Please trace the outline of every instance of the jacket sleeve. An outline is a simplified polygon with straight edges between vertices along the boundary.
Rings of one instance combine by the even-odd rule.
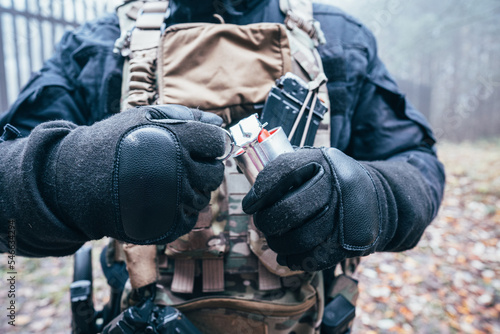
[[[122,57],[113,53],[113,44],[120,34],[117,15],[109,15],[88,23],[73,31],[66,32],[56,47],[54,55],[44,64],[41,70],[34,73],[8,111],[0,116],[0,133],[6,124],[11,124],[19,130],[22,136],[27,136],[34,127],[43,122],[55,120],[63,120],[70,121],[78,125],[89,125],[119,111],[121,87]]]
[[[0,252],[9,252],[9,232],[15,232],[15,251],[17,255],[36,257],[47,256],[62,256],[72,254],[90,239],[81,231],[64,223],[56,213],[56,209],[46,200],[51,196],[44,190],[49,189],[48,185],[54,184],[55,180],[49,176],[49,168],[44,168],[56,159],[57,149],[62,139],[76,126],[71,123],[63,121],[44,122],[36,128],[28,137],[0,142]]]
[[[41,70],[33,74],[31,78],[9,110],[0,116],[0,132],[4,131],[3,137],[0,141],[0,252],[8,252],[8,229],[14,222],[16,239],[16,254],[28,256],[59,256],[73,253],[89,238],[81,232],[64,224],[44,200],[43,184],[52,181],[46,178],[45,171],[38,167],[51,159],[57,150],[57,143],[77,125],[89,125],[119,111],[122,59],[112,52],[114,42],[119,35],[118,18],[114,15],[108,15],[65,34],[57,46],[54,56],[46,62]],[[28,220],[23,217],[36,217],[36,220]],[[8,214],[13,212],[20,213],[14,217]],[[43,123],[38,129],[32,132],[34,128]]]
[[[436,215],[443,196],[445,178],[443,165],[439,162],[434,145],[435,139],[430,126],[424,116],[413,107],[402,93],[378,56],[376,42],[372,33],[361,23],[340,10],[329,6],[320,5],[315,8],[316,14],[320,20],[328,40],[327,46],[321,51],[324,61],[325,71],[329,77],[329,90],[338,93],[332,100],[334,104],[332,116],[332,146],[337,147],[353,158],[363,163],[384,186],[380,191],[386,193],[386,200],[380,208],[388,219],[384,236],[376,250],[381,251],[400,251],[414,247],[421,237],[425,229]]]
[[[378,57],[375,39],[369,31],[362,27],[366,36],[368,52],[367,74],[360,91],[352,120],[352,136],[347,152],[357,160],[372,161],[366,163],[387,182],[388,190],[394,197],[396,216],[392,224],[394,231],[379,250],[388,251],[401,251],[414,247],[420,239],[425,229],[437,214],[443,195],[445,179],[444,168],[437,158],[435,146],[435,139],[429,124],[423,115],[415,109],[399,89],[384,65]]]

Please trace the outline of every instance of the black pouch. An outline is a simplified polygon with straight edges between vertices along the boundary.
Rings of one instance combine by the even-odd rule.
[[[358,281],[344,274],[335,277],[335,279],[325,292],[325,298],[326,304],[322,321],[321,330],[321,334],[340,334],[349,333],[351,327],[355,316],[355,307],[359,292],[358,291]],[[345,263],[343,263],[343,271],[345,272],[350,269],[347,268]]]
[[[309,92],[307,84],[299,77],[291,73],[287,73],[276,81],[276,85],[272,87],[265,104],[260,119],[263,124],[267,122],[269,129],[280,126],[282,127],[287,136],[289,135]],[[328,109],[319,99],[317,99],[307,133],[304,146],[312,146],[320,123]],[[304,132],[311,105],[313,99],[311,98],[306,108],[290,141],[292,145],[299,146]]]
[[[322,321],[321,334],[340,334],[347,333],[349,330],[351,321],[355,318],[355,306],[350,303],[343,295],[339,294],[325,307],[324,315]]]

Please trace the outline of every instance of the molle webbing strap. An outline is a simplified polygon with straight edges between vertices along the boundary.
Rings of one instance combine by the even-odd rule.
[[[257,231],[253,223],[253,218],[245,214],[242,209],[241,201],[250,189],[250,185],[243,174],[238,172],[236,167],[236,163],[231,158],[231,163],[226,165],[226,179],[228,187],[228,195],[230,204],[229,217],[229,222],[241,220],[238,218],[243,216],[247,224],[245,234],[237,237],[246,241],[245,248],[248,249],[248,256],[255,256],[259,259],[258,264],[258,276],[259,290],[263,291],[267,291],[281,288],[281,280],[279,276],[269,271],[265,264],[262,263],[261,252],[266,252],[262,249],[266,249],[270,254],[271,262],[277,266],[276,259],[276,254],[267,245],[263,238]],[[261,243],[253,249],[258,251],[252,251],[252,247],[257,243],[252,243],[252,234],[254,239],[258,239]]]
[[[160,30],[163,23],[165,17],[165,13],[168,8],[168,2],[164,1],[165,2],[147,2],[143,5],[135,23],[136,29],[147,30]]]
[[[223,258],[213,258],[209,259],[203,259],[202,262],[203,291],[204,293],[211,292],[219,292],[224,291],[224,263]]]
[[[218,258],[206,258],[202,259],[202,274],[203,292],[219,292],[224,291],[224,264],[223,257]],[[201,211],[197,222],[195,228],[210,228],[213,219],[212,204]]]
[[[154,104],[157,94],[155,75],[156,67],[157,51],[161,34],[161,30],[168,7],[168,1],[152,1],[143,3],[139,10],[137,6],[130,8],[126,15],[132,19],[136,18],[135,24],[129,33],[130,35],[130,59],[129,64],[125,68],[128,72],[128,81],[123,93],[124,99],[123,109],[126,109],[137,106]]]
[[[312,2],[309,0],[280,0],[279,2],[280,10],[285,14],[289,12],[293,12],[304,21],[309,21],[313,19],[313,15]]]
[[[193,292],[195,272],[195,259],[188,259],[176,258],[175,261],[175,265],[173,278],[171,286],[171,291],[177,293],[191,293]]]
[[[293,12],[292,11],[288,11],[285,20],[285,25],[291,29],[295,26],[307,33],[310,38],[315,41],[318,41],[318,34],[315,28],[315,27],[311,21],[307,21]]]
[[[212,203],[200,212],[197,222],[190,234],[189,243],[189,248],[192,252],[192,258],[187,253],[185,257],[175,258],[174,274],[171,289],[173,292],[184,293],[192,293],[195,277],[195,267],[197,259],[195,254],[207,249],[209,243],[220,239],[214,237],[213,231],[211,228],[213,216]],[[201,259],[202,263],[202,269],[201,273],[203,286],[203,292],[217,292],[224,291],[224,267],[223,256],[218,257],[205,257]],[[178,240],[177,247],[171,248],[176,252],[182,253],[183,246],[182,241]],[[223,249],[218,249],[223,253]],[[168,246],[173,247],[172,243]]]
[[[326,40],[320,26],[319,22],[313,18],[313,10],[312,1],[308,0],[280,0],[280,10],[286,15],[285,22],[284,22],[288,29],[292,31],[297,28],[306,33],[316,46],[320,44],[325,44]]]
[[[303,70],[307,73],[308,77],[307,76],[308,81],[313,80],[321,73],[321,68],[317,64],[316,60],[314,56],[311,52],[305,52],[300,48],[292,48],[292,55],[294,59]]]

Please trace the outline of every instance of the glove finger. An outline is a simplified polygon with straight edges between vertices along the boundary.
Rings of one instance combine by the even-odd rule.
[[[207,112],[204,112],[198,109],[189,108],[185,106],[172,104],[166,105],[149,106],[144,108],[150,111],[151,117],[156,120],[161,119],[186,120],[192,120],[214,125],[221,126],[223,121],[220,117],[215,114]]]
[[[333,227],[331,215],[329,215],[329,206],[326,206],[320,214],[311,220],[296,228],[290,230],[282,235],[270,236],[266,237],[268,245],[272,250],[281,255],[288,255],[304,253],[312,249],[324,241],[326,237],[333,232]]]
[[[184,180],[183,191],[181,200],[182,212],[184,212],[186,216],[197,214],[204,208],[209,204],[210,198],[210,191],[203,191],[191,186],[189,179]]]
[[[186,147],[194,159],[213,159],[219,157],[224,156],[228,146],[228,137],[224,131],[220,127],[223,119],[213,113],[209,113],[179,105],[160,105],[158,106],[150,106],[141,108],[147,113],[147,118],[156,123],[170,128],[176,135],[183,146]]]
[[[195,212],[197,213],[208,205],[211,197],[211,192],[215,190],[222,182],[224,175],[224,164],[220,161],[213,160],[213,161],[201,163],[188,158],[184,160],[185,176],[183,179],[183,195],[182,199],[184,207],[188,214]]]
[[[256,181],[251,190],[245,197],[243,201],[243,208],[246,213],[251,214],[270,206],[274,203],[279,200],[292,189],[300,187],[304,183],[313,178],[318,172],[319,166],[318,162],[323,159],[319,150],[309,149],[301,149],[291,153],[286,153],[279,156],[268,164],[258,175]]]
[[[173,234],[178,237],[183,235],[187,233],[193,229],[198,219],[199,210],[195,210],[189,205],[184,205],[182,202],[178,219],[180,223],[176,224],[176,228]]]
[[[334,246],[338,243],[334,241],[334,237],[330,236],[326,240],[309,251],[300,254],[286,255],[277,255],[277,261],[280,265],[288,267],[293,270],[303,270],[309,272],[313,272],[327,269],[336,265],[346,258],[346,253]]]
[[[221,161],[211,160],[213,161],[200,162],[193,160],[189,160],[187,165],[189,182],[190,186],[197,191],[201,193],[208,193],[215,190],[219,187],[223,180],[224,174],[224,165]]]
[[[271,206],[261,210],[255,214],[255,224],[266,236],[281,235],[319,216],[332,201],[332,197],[334,193],[332,189],[330,179],[324,171],[322,166],[315,164],[315,169],[316,173],[313,178],[302,184],[297,188],[293,188]],[[263,198],[264,202],[271,197],[270,201],[274,200],[271,195]]]
[[[196,120],[205,123],[215,125],[219,127],[223,124],[223,119],[217,115],[213,113],[209,112],[205,112],[198,109],[192,109],[195,121]]]
[[[175,132],[178,136],[182,146],[187,149],[192,159],[195,160],[204,162],[212,160],[223,155],[226,150],[226,140],[227,136],[223,129],[211,124],[207,124],[200,122],[189,122],[178,126],[179,126],[179,131]]]

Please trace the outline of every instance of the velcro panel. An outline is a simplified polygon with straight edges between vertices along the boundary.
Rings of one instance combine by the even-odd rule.
[[[291,62],[290,49],[286,29],[283,25],[272,23],[259,23],[241,26],[229,24],[180,24],[169,27],[162,36],[158,62],[160,103],[180,104],[205,110],[216,111],[229,107],[254,105],[264,102],[270,89],[277,79],[291,70]]]

